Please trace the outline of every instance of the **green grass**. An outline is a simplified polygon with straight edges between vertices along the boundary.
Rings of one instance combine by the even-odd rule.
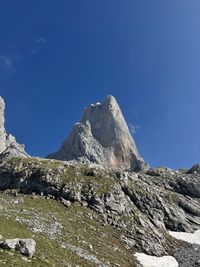
[[[14,167],[15,172],[22,172],[25,170],[38,169],[48,173],[53,171],[55,177],[60,177],[55,182],[61,185],[61,186],[70,185],[76,188],[81,186],[86,188],[89,186],[93,187],[95,193],[99,195],[104,194],[110,191],[113,187],[115,183],[115,178],[114,174],[110,171],[105,171],[99,170],[97,175],[87,175],[88,170],[90,172],[95,169],[87,166],[89,165],[80,165],[70,166],[63,162],[55,160],[49,160],[34,158],[13,158],[8,161],[7,165],[8,163],[13,169]]]
[[[179,194],[171,191],[166,191],[164,194],[164,198],[168,201],[170,202],[168,203],[174,204],[178,204],[179,200]]]
[[[36,252],[30,263],[22,260],[21,255],[17,252],[13,252],[15,255],[9,255],[7,251],[0,250],[0,267],[5,261],[5,266],[12,267],[35,266],[39,267],[52,266],[65,266],[64,263],[69,263],[73,266],[79,265],[84,267],[96,265],[81,258],[74,252],[68,249],[60,247],[63,244],[71,244],[75,246],[80,247],[91,255],[96,256],[96,258],[109,266],[115,266],[115,264],[119,264],[124,267],[133,266],[133,251],[126,249],[119,237],[124,233],[110,226],[103,226],[99,215],[87,208],[81,206],[75,203],[68,208],[59,203],[55,200],[48,200],[38,196],[35,200],[30,196],[19,195],[18,198],[0,194],[0,202],[3,206],[5,210],[0,210],[1,222],[0,234],[6,238],[32,238],[37,242]],[[46,217],[48,225],[52,225],[57,220],[62,226],[61,232],[57,234],[56,239],[49,239],[47,234],[43,233],[34,233],[26,223],[17,221],[16,218],[29,219],[34,219],[36,215],[40,218],[42,223]],[[14,204],[13,201],[22,197],[25,202],[18,204]]]

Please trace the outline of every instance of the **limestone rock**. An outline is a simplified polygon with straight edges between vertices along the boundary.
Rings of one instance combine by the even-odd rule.
[[[26,239],[20,239],[18,244],[17,249],[19,250],[21,254],[26,256],[31,257],[34,255],[35,251],[36,243],[33,239],[28,239],[28,238]]]
[[[1,246],[3,249],[14,250],[19,251],[21,254],[26,256],[31,257],[33,256],[35,252],[36,242],[32,239],[27,238],[23,239],[16,238],[14,239],[6,239],[2,244],[1,242]]]
[[[0,160],[7,158],[14,157],[28,157],[28,154],[26,153],[24,149],[24,145],[18,144],[16,141],[15,137],[10,134],[7,133],[5,129],[4,122],[5,124],[5,112],[4,114],[5,108],[5,103],[2,97],[0,97]]]
[[[60,160],[67,160],[65,161],[74,160],[84,163],[93,163],[101,165],[105,167],[140,170],[148,167],[140,156],[134,141],[129,131],[128,127],[118,104],[113,96],[108,96],[106,100],[102,104],[98,103],[90,105],[89,107],[85,109],[81,122],[76,123],[71,133],[62,145],[59,151],[48,156],[48,158],[52,158]]]
[[[16,246],[19,241],[19,239],[17,238],[13,239],[7,239],[0,245],[5,249],[14,250]]]

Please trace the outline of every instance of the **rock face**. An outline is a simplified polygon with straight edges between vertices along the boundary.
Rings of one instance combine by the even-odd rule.
[[[19,157],[28,157],[28,155],[24,150],[24,146],[20,144],[17,143],[15,137],[10,134],[7,134],[5,128],[4,124],[5,122],[5,113],[4,115],[5,107],[5,103],[2,97],[0,97],[0,159],[2,159],[12,157],[14,156]]]
[[[147,166],[139,155],[138,151],[119,106],[117,102],[113,96],[108,96],[106,100],[101,104],[99,103],[93,104],[86,108],[80,123],[76,123],[70,135],[64,142],[59,151],[47,157],[60,160],[74,160],[85,163],[93,163],[101,165],[105,167],[139,170]]]
[[[189,169],[187,173],[189,174],[193,174],[197,173],[200,174],[200,163],[196,163],[198,164],[193,165],[191,169]]]

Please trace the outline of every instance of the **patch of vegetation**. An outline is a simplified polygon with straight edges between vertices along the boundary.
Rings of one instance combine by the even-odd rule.
[[[166,191],[164,194],[165,199],[167,200],[172,204],[178,204],[179,200],[179,196],[178,193],[177,193],[170,191]]]
[[[185,174],[189,171],[188,170],[187,168],[182,168],[177,171],[182,172],[180,173]]]
[[[56,183],[60,184],[62,186],[69,185],[75,188],[79,187],[92,187],[96,194],[100,195],[108,192],[113,188],[115,184],[115,180],[114,176],[111,171],[103,170],[98,170],[98,172],[93,168],[86,165],[71,165],[61,161],[56,160],[33,158],[13,158],[9,159],[8,163],[13,169],[14,167],[15,172],[21,172],[25,170],[40,170],[47,173],[53,173],[52,180],[54,179]]]
[[[144,197],[148,197],[150,194],[147,189],[143,184],[141,184],[139,180],[137,181],[133,181],[129,182],[128,187],[134,192],[135,192]]]
[[[45,169],[56,169],[64,165],[63,164],[61,161],[45,159],[36,158],[32,157],[28,158],[22,158],[14,157],[10,159],[6,162],[15,168],[18,167],[21,171],[25,168],[29,168],[33,167],[37,168],[39,167]]]

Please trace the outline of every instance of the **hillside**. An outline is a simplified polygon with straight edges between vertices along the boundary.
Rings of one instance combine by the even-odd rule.
[[[174,170],[164,167],[153,169],[143,160],[138,151],[119,106],[114,97],[108,96],[104,102],[93,104],[86,108],[80,123],[76,123],[71,133],[57,152],[50,155],[48,159],[32,157],[27,154],[23,145],[18,144],[15,138],[6,132],[4,125],[5,120],[4,115],[5,103],[1,97],[0,102],[0,211],[1,217],[0,240],[0,266],[74,267],[98,266],[103,267],[191,267],[200,266],[200,213],[199,209],[200,199],[200,165],[196,164],[189,170],[184,169]]]
[[[22,260],[19,253],[1,250],[0,258],[2,262],[6,262],[6,266],[139,266],[135,257],[134,252],[144,252],[150,255],[162,256],[168,254],[176,256],[181,265],[181,259],[178,252],[190,246],[185,243],[177,240],[168,234],[168,231],[192,232],[198,229],[200,223],[199,202],[200,193],[199,188],[199,173],[185,174],[186,170],[176,171],[165,168],[152,169],[146,173],[138,173],[131,171],[113,171],[100,168],[96,165],[90,165],[70,164],[66,162],[33,158],[13,158],[3,162],[0,169],[1,207],[1,235],[5,238],[26,237],[34,239],[37,243],[35,256],[27,262]]]

